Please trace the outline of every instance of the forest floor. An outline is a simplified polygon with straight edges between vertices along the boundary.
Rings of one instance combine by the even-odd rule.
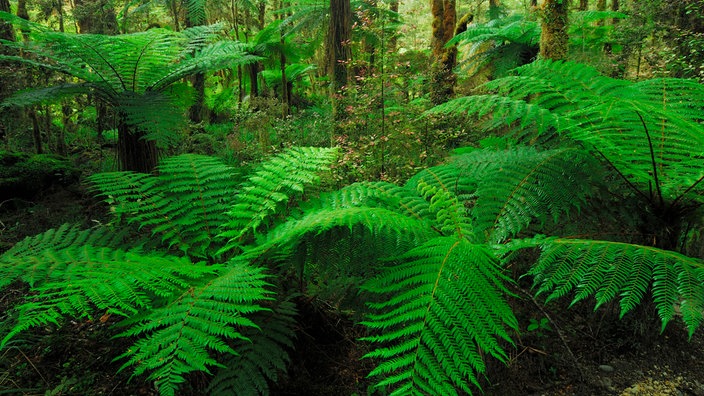
[[[506,345],[511,360],[505,365],[487,358],[488,374],[482,385],[486,396],[527,395],[661,395],[704,396],[704,332],[699,331],[690,338],[677,317],[661,334],[659,318],[647,306],[618,320],[618,306],[604,307],[595,312],[589,302],[569,308],[567,300],[545,305],[529,296],[530,280],[520,280],[512,303],[521,325],[521,334],[514,334],[515,346]],[[126,340],[112,340],[111,319],[105,322],[69,321],[60,329],[41,328],[22,336],[0,353],[0,395],[154,395],[154,388],[137,378],[130,380],[128,371],[117,373],[121,363],[111,361],[126,348]],[[367,394],[371,381],[365,376],[373,367],[373,362],[361,358],[366,352],[364,345],[356,340],[364,333],[351,319],[315,301],[307,301],[300,305],[300,330],[288,374],[272,391],[272,395],[329,395],[342,396]],[[81,222],[87,225],[105,219],[104,208],[81,188],[73,187],[49,192],[34,201],[3,202],[0,206],[0,253],[24,237],[36,234],[65,222]],[[24,295],[26,287],[14,285],[0,293],[0,322],[8,308]],[[201,395],[207,379],[204,374],[192,375],[181,395]]]

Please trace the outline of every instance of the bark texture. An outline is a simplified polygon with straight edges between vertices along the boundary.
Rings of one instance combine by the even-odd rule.
[[[453,96],[456,77],[453,70],[456,65],[457,55],[457,51],[456,47],[445,48],[445,44],[453,37],[457,18],[456,11],[456,4],[455,0],[432,0],[431,6],[431,10],[433,18],[432,25],[432,34],[431,45],[434,61],[435,59],[431,72],[431,87],[430,98],[432,103],[436,105],[446,102]]]
[[[540,57],[543,59],[562,60],[566,59],[568,50],[568,18],[569,0],[545,0],[542,5],[542,17],[540,47]]]

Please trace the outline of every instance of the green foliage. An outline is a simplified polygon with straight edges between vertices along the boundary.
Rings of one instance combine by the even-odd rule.
[[[471,393],[471,384],[478,385],[478,374],[485,370],[484,353],[502,360],[506,357],[499,340],[510,340],[508,329],[518,327],[505,298],[509,279],[505,277],[496,248],[509,236],[524,229],[541,209],[558,215],[582,201],[590,188],[579,187],[587,178],[578,181],[565,191],[551,189],[551,184],[563,177],[562,173],[550,170],[557,165],[564,166],[563,172],[585,175],[590,161],[567,161],[578,154],[576,150],[540,151],[520,148],[507,150],[477,150],[457,157],[449,163],[420,173],[404,186],[383,182],[357,183],[327,194],[306,206],[302,214],[272,230],[265,245],[280,247],[298,244],[302,240],[318,249],[327,249],[326,236],[340,226],[360,235],[357,226],[367,231],[368,238],[389,241],[380,246],[364,242],[368,255],[383,263],[362,286],[365,292],[376,296],[369,305],[372,311],[363,323],[378,334],[365,338],[378,347],[366,357],[378,359],[379,365],[371,374],[378,378],[377,388],[387,388],[397,394],[455,394],[456,388]],[[527,208],[514,215],[522,219],[506,231],[493,231],[507,227],[505,222],[477,221],[478,199],[496,200],[503,205],[493,206],[492,219],[507,217],[506,207],[517,207],[520,202]],[[507,185],[513,180],[514,189],[484,189],[495,180],[487,177],[503,167],[516,167],[515,172],[507,173],[504,180]],[[515,188],[522,183],[533,185],[532,191]],[[292,247],[288,250],[292,256],[301,251]],[[452,332],[454,328],[467,329],[461,333]],[[328,263],[319,253],[316,258]],[[336,239],[347,235],[335,233]]]
[[[651,200],[676,202],[685,198],[698,200],[699,182],[704,175],[697,147],[704,147],[704,127],[701,123],[701,98],[704,93],[704,87],[694,81],[668,78],[630,82],[602,76],[594,69],[580,64],[544,61],[540,61],[517,69],[513,75],[487,83],[484,88],[489,94],[460,98],[437,107],[431,111],[441,113],[463,111],[481,120],[486,130],[504,128],[525,138],[546,138],[556,133],[578,141],[617,170],[623,178],[642,194],[650,195]]]
[[[226,241],[216,235],[223,228],[232,232],[252,233],[258,226],[229,220],[241,218],[237,210],[252,211],[236,202],[264,202],[256,210],[260,220],[270,222],[278,210],[285,215],[285,205],[277,209],[275,205],[302,196],[303,190],[320,180],[314,175],[327,168],[334,159],[334,149],[297,148],[283,153],[262,164],[243,186],[235,187],[232,169],[210,157],[187,155],[166,159],[159,167],[156,176],[123,171],[96,175],[89,179],[118,219],[110,226],[86,230],[66,225],[20,242],[0,257],[1,288],[17,281],[27,282],[31,290],[23,303],[16,307],[16,322],[3,337],[3,348],[17,334],[36,326],[61,325],[63,317],[90,318],[98,311],[124,318],[116,324],[124,330],[116,336],[135,340],[133,345],[116,359],[125,359],[122,369],[133,368],[135,376],[146,374],[163,395],[175,395],[189,372],[209,372],[213,366],[223,368],[228,364],[254,375],[245,377],[225,371],[213,385],[214,391],[248,383],[261,393],[267,393],[267,380],[274,380],[288,360],[286,350],[291,346],[294,309],[283,294],[278,302],[271,282],[276,280],[265,265],[257,265],[256,260],[266,260],[265,249],[249,246],[245,253],[227,252],[221,256],[214,254]],[[190,258],[204,258],[208,260],[196,262]],[[129,224],[139,225],[136,231]]]
[[[384,345],[366,356],[380,359],[382,363],[369,374],[382,377],[376,387],[390,386],[394,391],[390,394],[433,394],[456,395],[458,389],[471,394],[470,384],[479,385],[475,373],[485,371],[483,352],[504,362],[508,358],[496,338],[511,341],[505,327],[516,327],[515,318],[503,295],[507,293],[505,284],[509,280],[502,276],[498,260],[486,246],[472,244],[465,239],[451,236],[435,238],[397,258],[403,263],[392,267],[378,278],[364,285],[368,290],[390,296],[387,301],[370,305],[378,313],[372,313],[364,324],[370,328],[383,331],[380,335],[369,337],[365,340]]]
[[[104,198],[117,218],[126,218],[128,223],[135,223],[140,227],[150,231],[152,235],[160,237],[161,241],[169,247],[176,247],[189,256],[212,259],[215,253],[221,246],[216,238],[220,226],[228,218],[225,214],[232,204],[232,199],[237,187],[234,170],[214,158],[189,154],[165,159],[157,169],[157,174],[153,175],[133,172],[113,172],[96,174],[89,178],[99,196]]]
[[[576,291],[574,302],[593,296],[599,306],[620,297],[622,315],[633,309],[650,289],[664,327],[678,310],[692,334],[702,321],[701,260],[678,253],[677,249],[693,230],[698,233],[702,226],[698,209],[702,203],[702,168],[704,127],[701,122],[703,86],[694,81],[668,78],[631,82],[602,76],[595,69],[574,63],[539,61],[514,70],[513,75],[484,84],[486,94],[458,99],[435,108],[432,112],[465,112],[480,121],[487,130],[501,129],[518,138],[554,142],[576,141],[613,173],[609,193],[627,196],[634,194],[638,199],[643,212],[629,214],[641,222],[646,234],[642,235],[643,245],[613,241],[559,238],[541,238],[511,242],[508,246],[509,251],[539,245],[544,252],[531,272],[540,292],[548,294],[548,300]],[[570,189],[566,181],[559,189]]]

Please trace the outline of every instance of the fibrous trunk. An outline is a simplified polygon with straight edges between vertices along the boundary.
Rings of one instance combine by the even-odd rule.
[[[542,17],[540,47],[540,57],[543,59],[562,60],[566,59],[568,47],[568,12],[569,0],[545,0],[542,6]]]
[[[127,123],[121,122],[118,126],[118,145],[117,149],[119,165],[121,170],[148,173],[152,172],[158,164],[158,150],[155,141],[146,139],[146,134],[143,132],[130,127]]]

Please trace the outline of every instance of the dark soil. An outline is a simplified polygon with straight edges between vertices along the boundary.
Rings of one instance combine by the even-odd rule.
[[[704,335],[700,329],[690,340],[680,321],[675,320],[660,334],[660,322],[653,310],[646,306],[620,320],[617,306],[604,307],[595,312],[588,302],[569,308],[567,300],[545,305],[531,298],[529,280],[522,280],[515,291],[520,297],[512,301],[521,326],[521,334],[514,334],[515,346],[506,345],[511,360],[505,365],[487,358],[488,374],[482,385],[486,396],[525,395],[663,395],[704,396]],[[130,379],[129,370],[117,373],[121,363],[111,361],[124,351],[129,341],[110,339],[114,334],[111,317],[103,320],[66,321],[61,328],[41,328],[23,335],[0,353],[0,395],[155,395],[154,387],[139,378]],[[366,376],[374,366],[374,362],[361,358],[367,351],[367,346],[356,340],[364,335],[363,330],[350,318],[318,301],[309,301],[299,305],[300,316],[298,337],[288,373],[272,390],[272,395],[327,395],[342,396],[367,394],[371,389],[371,382]],[[12,211],[0,209],[0,252],[26,236],[33,235],[66,222],[79,222],[87,226],[105,218],[102,206],[79,188],[59,188],[35,199],[14,202]],[[0,317],[26,293],[26,286],[16,284],[3,290],[0,296]],[[202,374],[195,374],[183,389],[182,395],[201,395],[208,378]],[[541,327],[527,331],[531,323],[542,323]]]

